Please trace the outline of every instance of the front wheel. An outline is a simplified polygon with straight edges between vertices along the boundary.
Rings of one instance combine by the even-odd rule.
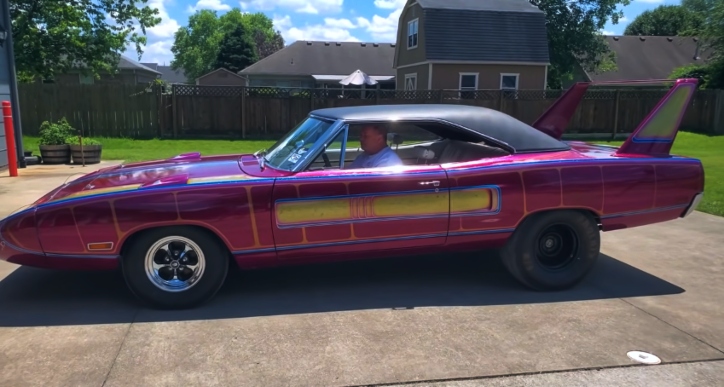
[[[566,210],[536,214],[524,220],[501,251],[501,258],[508,271],[521,283],[535,290],[558,290],[570,288],[579,283],[589,272],[597,260],[600,250],[600,233],[596,220],[589,214],[578,211]]]
[[[206,231],[190,227],[168,227],[145,231],[132,241],[123,258],[122,269],[124,277],[129,288],[138,298],[158,308],[171,309],[179,309],[192,307],[207,301],[215,295],[224,283],[228,269],[228,253],[224,247]]]

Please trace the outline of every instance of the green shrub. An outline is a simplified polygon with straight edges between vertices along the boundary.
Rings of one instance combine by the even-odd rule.
[[[63,118],[55,123],[52,123],[48,121],[43,122],[40,127],[40,134],[39,145],[65,145],[67,138],[74,135],[76,131],[67,121],[64,116]]]
[[[83,145],[101,145],[100,141],[90,137],[83,137]],[[65,143],[69,144],[70,145],[80,145],[80,141],[78,137],[79,136],[70,136],[65,139]]]

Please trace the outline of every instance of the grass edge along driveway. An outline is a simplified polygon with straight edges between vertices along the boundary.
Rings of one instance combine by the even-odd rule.
[[[133,162],[167,158],[182,153],[193,151],[200,151],[203,155],[222,154],[251,153],[270,146],[276,141],[262,140],[166,140],[155,139],[151,140],[138,140],[118,138],[96,138],[103,144],[102,159],[107,160],[123,160],[127,162]],[[719,216],[724,216],[724,136],[712,136],[687,132],[679,132],[672,150],[672,154],[693,157],[700,159],[704,166],[706,177],[704,198],[698,207],[699,211]],[[25,151],[32,151],[35,156],[39,154],[38,137],[24,136],[23,139]],[[623,141],[591,141],[597,143],[619,146]]]

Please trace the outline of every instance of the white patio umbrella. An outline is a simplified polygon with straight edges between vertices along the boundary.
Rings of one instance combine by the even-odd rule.
[[[365,73],[358,69],[354,72],[340,81],[338,82],[343,85],[364,85],[362,84],[370,85],[374,85],[378,83],[377,81],[373,79]]]

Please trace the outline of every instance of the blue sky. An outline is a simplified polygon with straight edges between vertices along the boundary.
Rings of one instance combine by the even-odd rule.
[[[148,40],[141,61],[146,62],[169,63],[173,58],[170,49],[173,43],[173,34],[181,26],[187,24],[188,18],[196,9],[210,9],[223,13],[235,7],[248,12],[263,12],[273,19],[277,29],[281,31],[287,45],[297,40],[359,41],[374,42],[392,42],[395,38],[398,18],[405,0],[149,0],[149,5],[158,8],[163,19],[161,23],[147,31]],[[625,19],[616,25],[607,24],[603,31],[607,34],[622,34],[626,24],[643,11],[654,8],[662,4],[678,4],[680,0],[632,0],[631,4],[623,8]],[[138,58],[134,51],[126,51],[127,55],[134,59]]]

